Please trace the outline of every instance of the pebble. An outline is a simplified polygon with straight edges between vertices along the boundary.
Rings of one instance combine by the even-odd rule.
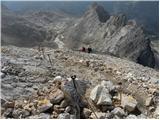
[[[138,119],[136,115],[131,114],[127,116],[126,119]]]
[[[63,100],[60,105],[60,107],[64,108],[67,107],[68,104],[67,100]]]
[[[58,115],[58,119],[70,119],[70,114],[68,113],[62,113]]]
[[[0,71],[0,75],[2,79],[5,77],[5,73],[1,72]]]
[[[125,113],[123,109],[119,107],[116,107],[115,109],[111,111],[113,114],[118,116],[121,117],[125,116]]]
[[[143,114],[141,114],[136,117],[139,119],[147,119],[147,116]]]
[[[58,113],[54,111],[52,113],[52,118],[57,118],[58,117]]]
[[[3,114],[3,116],[9,118],[7,117],[12,117],[12,115],[13,109],[11,108],[7,108]]]
[[[106,115],[106,113],[100,112],[95,112],[95,114],[93,113],[91,114],[89,118],[96,119],[97,119],[95,115],[96,114],[98,118],[99,119],[105,119]]]
[[[50,119],[50,115],[45,113],[41,113],[38,115],[36,115],[28,117],[30,119]]]
[[[68,113],[71,111],[71,106],[68,106],[65,108],[65,112]]]
[[[86,108],[83,109],[83,114],[86,119],[89,118],[89,117],[91,114],[92,113],[90,109]]]
[[[152,97],[148,97],[146,100],[145,104],[147,107],[151,105],[153,98]]]

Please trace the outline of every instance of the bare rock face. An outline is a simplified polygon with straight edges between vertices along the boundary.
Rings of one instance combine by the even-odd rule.
[[[116,16],[111,16],[105,11],[103,7],[96,4],[93,4],[77,22],[75,25],[69,28],[71,30],[64,32],[65,40],[66,45],[70,48],[76,49],[82,46],[85,46],[90,45],[95,51],[107,54],[109,54],[122,58],[126,58],[130,60],[141,64],[145,66],[148,66],[153,68],[155,65],[155,58],[153,53],[151,49],[150,48],[150,41],[145,39],[145,34],[143,33],[143,29],[139,26],[137,25],[135,20],[128,20],[127,22],[127,18],[124,14],[114,15]]]

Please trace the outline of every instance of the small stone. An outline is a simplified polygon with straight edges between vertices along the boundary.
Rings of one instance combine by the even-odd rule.
[[[155,111],[155,107],[151,106],[150,108],[149,106],[149,110],[150,112],[154,112]]]
[[[1,107],[5,105],[7,102],[7,100],[6,99],[0,98],[1,102]]]
[[[8,118],[11,117],[12,117],[12,115],[13,109],[11,108],[7,108],[3,114],[3,116]]]
[[[26,111],[27,110],[31,112],[33,109],[34,108],[33,103],[30,103],[26,105],[23,107]]]
[[[130,112],[134,111],[138,103],[137,103],[136,99],[135,99],[131,96],[130,95],[128,96],[124,94],[123,93],[121,104],[123,108],[124,108],[129,112]]]
[[[59,113],[58,119],[70,119],[70,114],[68,113],[61,113],[60,115]]]
[[[21,114],[22,116],[22,109],[18,108],[19,109],[14,110],[12,114],[14,118],[18,119],[20,116]]]
[[[38,115],[30,116],[29,119],[50,119],[50,115],[45,113],[41,113]]]
[[[50,94],[49,97],[52,104],[57,104],[61,102],[64,98],[64,93],[59,89],[58,88],[55,92]]]
[[[89,118],[89,117],[91,114],[92,113],[90,109],[86,108],[83,109],[83,114],[86,119]]]
[[[4,106],[7,108],[14,108],[15,104],[14,100],[13,102],[6,102]]]
[[[63,100],[60,105],[60,107],[64,108],[67,107],[68,104],[67,100]]]
[[[122,119],[117,115],[116,116],[115,114],[114,119]]]
[[[115,108],[115,109],[111,111],[114,115],[116,115],[120,117],[123,117],[125,114],[124,110],[122,108],[119,107]]]
[[[147,107],[151,105],[153,98],[152,97],[148,97],[146,100],[145,104]]]
[[[102,105],[101,108],[102,112],[105,112],[109,110],[110,111],[114,109],[114,106],[110,105]]]
[[[1,72],[0,71],[0,75],[2,79],[5,77],[5,73]]]
[[[24,118],[30,115],[30,112],[26,110],[22,110],[22,118]]]
[[[70,115],[70,119],[77,119],[76,116],[77,115]]]
[[[48,110],[54,105],[49,102],[51,101],[46,100],[46,102],[42,103],[38,108],[38,112],[41,112],[39,113],[44,112]]]
[[[52,113],[52,118],[57,118],[58,117],[58,113],[54,111]]]
[[[139,119],[147,119],[147,116],[143,114],[141,114],[136,117]]]
[[[65,110],[65,109],[60,107],[60,105],[54,105],[54,111],[58,113],[58,114],[64,112]]]
[[[68,106],[65,108],[65,112],[68,113],[71,111],[71,106]]]
[[[138,119],[136,115],[131,114],[127,116],[126,119]]]
[[[159,119],[159,107],[158,105],[153,114],[153,115],[155,119]]]
[[[38,90],[40,88],[36,85],[35,85],[32,87],[34,90]]]
[[[111,119],[115,116],[110,112],[107,112],[105,117],[109,119]]]
[[[106,115],[106,113],[99,112],[95,112],[95,114],[93,113],[91,114],[89,118],[96,119],[97,119],[95,115],[96,114],[98,118],[99,119],[105,119]]]
[[[62,81],[62,77],[60,76],[56,76],[54,79],[54,81]]]

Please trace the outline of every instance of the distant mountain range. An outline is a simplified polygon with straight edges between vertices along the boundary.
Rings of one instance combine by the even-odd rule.
[[[99,4],[103,6],[105,10],[112,14],[123,13],[129,18],[127,19],[134,19],[136,20],[138,24],[140,24],[144,27],[146,31],[145,32],[150,34],[154,34],[158,35],[159,31],[159,5],[158,1],[114,1],[104,1],[102,2],[96,2]],[[70,14],[77,16],[81,16],[88,7],[88,6],[94,2],[90,1],[80,1],[82,2],[64,1],[41,1],[37,2],[37,1],[13,1],[3,1],[2,4],[5,4],[9,9],[13,11],[17,11],[23,13],[27,11],[39,10],[56,11],[63,11]]]

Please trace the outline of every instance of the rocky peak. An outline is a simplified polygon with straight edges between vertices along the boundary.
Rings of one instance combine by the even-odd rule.
[[[106,12],[104,8],[102,7],[104,6],[98,5],[95,1],[89,8],[87,12],[86,10],[85,16],[90,16],[90,15],[94,16],[98,16],[99,21],[102,22],[106,22],[109,18],[110,16],[108,12]]]

